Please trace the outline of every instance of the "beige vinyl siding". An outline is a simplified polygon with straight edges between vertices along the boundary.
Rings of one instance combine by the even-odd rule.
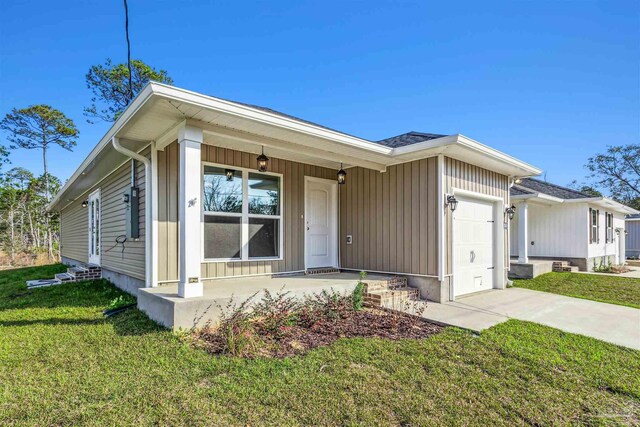
[[[434,157],[391,166],[383,173],[358,167],[349,169],[346,184],[339,187],[340,191],[340,238],[341,266],[345,268],[374,271],[382,271],[437,276],[437,221],[436,216],[437,186],[437,159]],[[346,235],[353,235],[353,244],[346,245]]]
[[[87,197],[83,197],[73,202],[62,210],[60,215],[61,227],[61,256],[67,258],[84,263],[88,262],[88,218],[87,209],[82,207],[82,201]]]
[[[127,191],[131,184],[131,165],[130,160],[115,171],[100,184],[102,209],[101,210],[102,222],[101,226],[102,242],[101,264],[103,268],[110,269],[143,280],[145,276],[145,180],[145,167],[141,162],[136,162],[136,185],[139,189],[139,219],[140,238],[135,240],[128,238],[124,245],[126,247],[123,254],[121,245],[116,245],[116,238],[121,235],[126,235],[126,206],[122,199],[123,194]],[[149,156],[149,150],[145,149],[141,154],[147,157]]]
[[[61,252],[62,256],[84,263],[88,262],[88,210],[80,205],[95,189],[100,189],[101,215],[101,267],[144,280],[145,270],[145,248],[144,244],[145,228],[144,214],[145,210],[145,176],[144,165],[136,161],[136,184],[139,188],[139,215],[140,239],[134,241],[130,238],[124,243],[125,249],[123,254],[121,245],[116,245],[115,241],[118,236],[126,234],[125,211],[125,205],[122,200],[122,196],[130,186],[131,173],[131,165],[128,161],[77,200],[61,211]],[[150,149],[146,148],[142,154],[148,157]]]
[[[178,201],[179,157],[178,145],[176,141],[157,153],[158,171],[158,237],[159,241],[158,248],[158,281],[177,280],[178,276],[179,238],[178,215]]]
[[[304,177],[308,176],[336,180],[336,170],[275,158],[271,158],[268,171],[283,174],[283,207],[282,218],[284,251],[282,260],[239,261],[235,262],[212,262],[202,263],[201,274],[202,279],[297,271],[304,270]],[[179,148],[176,141],[159,154],[158,168],[159,191],[159,264],[160,268],[159,281],[176,281],[178,277],[178,244],[177,211]],[[257,169],[256,155],[250,153],[208,145],[202,145],[202,161],[232,166]]]
[[[445,157],[443,174],[445,194],[450,194],[454,188],[460,189],[502,198],[505,205],[509,203],[509,177],[486,169],[457,160],[451,158]],[[452,236],[451,232],[452,228],[452,219],[449,209],[445,209],[445,241],[446,245],[445,258],[446,274],[452,274]],[[505,265],[509,266],[508,233],[504,233],[505,236],[503,244],[505,248]]]

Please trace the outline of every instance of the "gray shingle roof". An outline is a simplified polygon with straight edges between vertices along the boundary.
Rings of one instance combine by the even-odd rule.
[[[395,148],[414,144],[434,139],[443,137],[448,135],[425,133],[412,131],[410,132],[392,137],[378,141],[375,141],[379,144],[384,145],[388,147]]]
[[[512,196],[521,195],[533,194],[534,193],[533,191],[529,191],[523,188],[513,187],[510,189],[510,193]]]
[[[520,184],[515,184],[520,188],[512,187],[510,191],[511,195],[530,194],[536,192],[562,199],[571,199],[592,198],[593,196],[568,188],[531,178],[524,178]],[[531,191],[528,193],[524,192],[520,193],[516,193],[515,191]]]
[[[632,215],[628,215],[624,218],[629,219],[640,219],[640,214],[630,214]]]
[[[392,148],[405,146],[446,136],[448,135],[427,133],[411,131],[404,134],[373,142]],[[293,116],[270,108],[238,101],[226,99],[228,101],[284,117],[336,132],[346,135],[363,139],[363,138],[340,131],[335,129]]]

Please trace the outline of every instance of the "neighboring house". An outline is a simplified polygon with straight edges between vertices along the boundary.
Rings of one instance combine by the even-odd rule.
[[[509,188],[515,178],[538,175],[541,170],[464,136],[412,132],[379,141],[369,141],[261,107],[216,98],[153,82],[146,86],[86,158],[49,205],[61,214],[61,256],[66,264],[94,263],[102,266],[102,275],[132,293],[138,288],[178,283],[178,298],[200,297],[205,287],[222,278],[304,272],[308,269],[327,267],[404,275],[429,298],[439,302],[472,292],[505,287],[509,257],[506,207],[510,206]],[[260,172],[259,157],[263,151],[269,160]],[[343,186],[338,183],[340,168],[347,170]]]
[[[626,239],[626,258],[640,258],[640,214],[627,215],[625,222],[627,234]]]
[[[624,262],[625,246],[625,215],[638,212],[633,209],[605,197],[597,197],[536,179],[525,177],[511,187],[511,200],[516,208],[516,213],[511,225],[511,256],[517,257],[517,263],[512,262],[512,271],[516,270],[519,264],[530,264],[532,258],[563,261],[567,261],[582,271],[591,270],[595,264],[619,264]]]

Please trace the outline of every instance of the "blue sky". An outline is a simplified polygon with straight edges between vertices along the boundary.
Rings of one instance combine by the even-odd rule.
[[[459,132],[546,170],[548,180],[561,184],[585,180],[584,164],[589,156],[606,149],[607,145],[640,142],[640,1],[523,1],[477,2],[407,1],[385,2],[363,1],[266,2],[144,1],[129,0],[132,56],[169,72],[178,86],[212,95],[262,105],[375,141],[411,130],[450,134]],[[49,160],[51,172],[64,179],[68,178],[110,125],[87,123],[81,111],[91,100],[84,78],[89,67],[109,57],[118,62],[126,60],[123,2],[93,2],[7,1],[0,4],[0,113],[3,117],[12,108],[47,102],[73,118],[82,133],[73,155],[55,147]],[[19,151],[12,152],[13,164],[41,172],[40,153]]]

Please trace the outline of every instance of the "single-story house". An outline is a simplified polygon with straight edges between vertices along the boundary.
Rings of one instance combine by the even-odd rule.
[[[625,220],[625,225],[627,233],[626,240],[626,258],[633,258],[637,259],[640,258],[640,214],[633,214],[627,216]]]
[[[505,286],[509,264],[508,211],[511,204],[509,190],[514,180],[540,174],[540,169],[465,136],[411,132],[378,141],[369,141],[266,108],[217,98],[163,84],[149,83],[116,121],[51,202],[49,208],[61,213],[61,256],[69,265],[99,264],[103,276],[130,292],[172,284],[177,288],[176,300],[203,297],[203,290],[229,278],[297,274],[320,268],[375,272],[406,276],[411,286],[419,288],[422,296],[440,302],[466,294]]]
[[[536,259],[565,261],[583,271],[591,270],[594,265],[624,263],[625,245],[625,215],[637,213],[636,210],[605,197],[589,195],[582,192],[533,178],[524,178],[515,182],[510,191],[512,204],[516,207],[514,218],[510,223],[511,231],[511,256],[517,258],[511,262],[512,275],[518,276],[519,271],[525,270],[524,265],[532,265]]]

